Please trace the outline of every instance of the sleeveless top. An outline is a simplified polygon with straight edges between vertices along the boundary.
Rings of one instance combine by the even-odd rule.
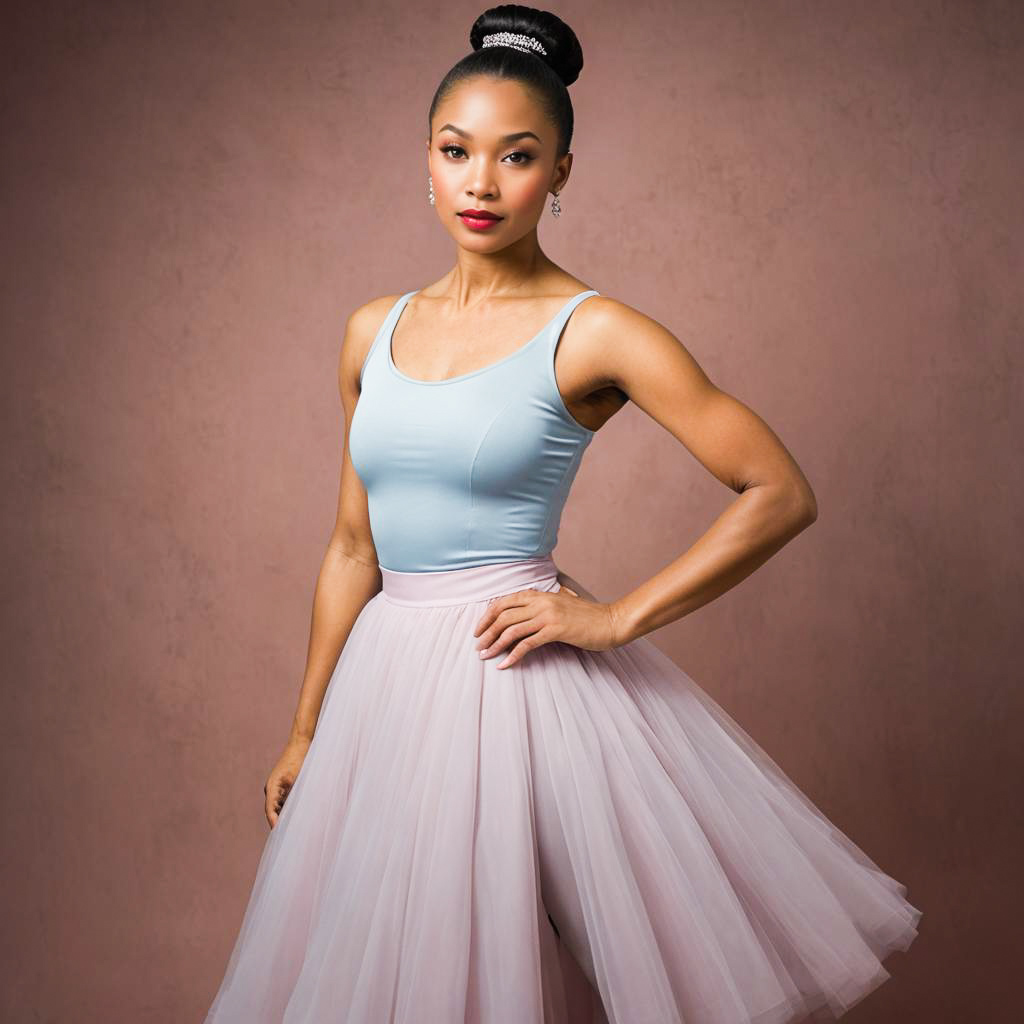
[[[500,360],[475,371],[437,381],[422,381],[404,375],[394,363],[390,345],[395,326],[414,290],[400,297],[385,318],[366,356],[360,375],[361,390],[350,428],[349,445],[351,461],[366,490],[371,530],[380,566],[396,571],[419,572],[440,571],[549,555],[556,544],[561,513],[584,452],[595,434],[571,416],[557,388],[553,359],[564,327],[575,306],[598,291],[588,290],[575,295],[530,341]]]

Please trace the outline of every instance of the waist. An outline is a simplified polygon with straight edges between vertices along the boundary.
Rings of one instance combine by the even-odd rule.
[[[462,604],[488,600],[501,595],[554,582],[557,577],[557,568],[550,555],[440,571],[406,572],[380,567],[383,583],[383,595],[390,602],[403,605],[430,606]],[[552,589],[547,585],[539,589]]]

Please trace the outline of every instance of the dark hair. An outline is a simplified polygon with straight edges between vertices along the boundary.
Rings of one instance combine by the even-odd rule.
[[[574,126],[574,114],[567,87],[577,80],[583,65],[582,49],[573,30],[553,13],[519,5],[502,5],[489,9],[477,18],[470,32],[470,40],[474,51],[457,62],[444,77],[435,93],[428,115],[428,131],[439,105],[461,81],[480,75],[519,81],[534,93],[557,130],[557,157],[569,152]],[[533,37],[545,48],[546,54],[527,52],[505,45],[482,46],[484,36],[501,32],[509,32]]]

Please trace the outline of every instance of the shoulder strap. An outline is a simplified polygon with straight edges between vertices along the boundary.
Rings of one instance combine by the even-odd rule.
[[[361,385],[368,366],[375,351],[381,347],[382,340],[387,338],[389,342],[392,330],[402,309],[406,303],[416,290],[401,295],[393,304],[377,332],[365,356],[359,379]]]
[[[550,324],[549,337],[547,349],[550,363],[552,361],[566,323],[577,306],[589,296],[601,294],[597,291],[592,289],[580,293],[570,299]]]

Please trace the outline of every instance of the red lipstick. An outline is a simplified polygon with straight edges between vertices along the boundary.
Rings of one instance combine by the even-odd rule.
[[[474,230],[486,230],[492,227],[504,218],[488,211],[469,209],[465,209],[457,214],[467,226]]]

